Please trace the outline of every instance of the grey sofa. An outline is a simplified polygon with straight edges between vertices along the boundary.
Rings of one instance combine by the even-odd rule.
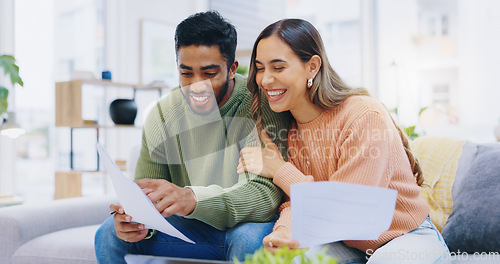
[[[5,264],[33,264],[37,263],[50,264],[82,264],[97,263],[94,252],[94,235],[98,227],[109,215],[109,204],[116,201],[116,197],[103,196],[99,197],[83,197],[58,200],[37,204],[29,204],[0,208],[0,263]]]
[[[445,138],[422,137],[412,142],[412,149],[420,161],[429,187],[424,188],[423,193],[431,207],[431,219],[442,228],[445,240],[454,240],[453,247],[459,248],[462,253],[452,255],[450,263],[500,263],[500,246],[496,248],[500,241],[500,209],[497,204],[500,199],[498,190],[500,182],[500,143],[491,145],[487,147],[468,142],[465,144]],[[113,197],[87,197],[52,201],[42,204],[29,204],[0,208],[0,264],[34,264],[38,263],[63,264],[82,264],[97,263],[94,254],[94,234],[98,227],[109,215],[109,204],[117,200]],[[493,249],[483,253],[480,247]],[[487,184],[479,182],[485,179]],[[481,207],[490,203],[485,209]],[[486,177],[497,177],[494,180]],[[453,199],[452,203],[445,202]],[[478,185],[480,189],[472,187]],[[477,251],[478,255],[473,254]]]

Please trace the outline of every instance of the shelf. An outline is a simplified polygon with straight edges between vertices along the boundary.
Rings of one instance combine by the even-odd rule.
[[[144,85],[136,84],[124,83],[120,83],[104,80],[100,80],[97,79],[93,80],[76,80],[66,81],[69,82],[78,82],[82,84],[87,84],[98,85],[106,87],[119,87],[136,89],[147,90],[157,90],[168,89],[169,87],[165,85]]]
[[[107,125],[89,124],[83,124],[81,125],[75,125],[67,126],[63,126],[61,127],[76,128],[88,128],[101,129],[99,128],[108,129],[112,129],[114,128],[119,129],[123,128],[138,129],[142,129],[142,127],[141,126],[129,125]]]
[[[82,87],[86,84],[100,86],[105,89],[107,87],[114,87],[130,89],[134,91],[134,99],[135,97],[135,92],[141,90],[155,90],[159,92],[160,98],[163,89],[168,89],[167,86],[140,85],[136,84],[118,83],[100,80],[70,80],[72,81],[56,82],[56,92],[55,90],[56,98],[56,118],[55,123],[56,127],[90,128],[93,127],[123,127],[121,126],[114,126],[104,125],[106,126],[91,124],[85,124],[85,121],[82,117],[82,106],[84,102],[82,102]]]

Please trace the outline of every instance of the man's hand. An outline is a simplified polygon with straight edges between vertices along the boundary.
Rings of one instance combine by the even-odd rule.
[[[116,212],[113,217],[115,224],[114,226],[117,236],[121,239],[128,242],[136,242],[140,241],[146,237],[148,232],[145,228],[143,224],[135,223],[129,223],[132,221],[132,217],[125,214],[124,210],[121,205],[117,204],[111,204],[110,207],[112,211]]]
[[[291,248],[295,248],[300,246],[299,242],[291,239],[291,233],[289,229],[283,226],[280,226],[270,234],[267,236],[263,238],[263,243],[265,250],[270,252],[274,254],[280,247],[285,246]]]
[[[265,144],[265,148],[257,147],[246,147],[241,150],[240,153],[239,163],[237,167],[237,173],[241,174],[246,171],[268,178],[273,178],[276,173],[281,167],[285,162],[277,146],[273,142],[267,134],[264,128],[261,132],[261,136],[264,144]]]
[[[196,208],[196,197],[191,189],[181,187],[162,179],[141,179],[134,182],[139,185],[152,202],[164,218],[176,214],[180,216],[185,216],[191,213]]]

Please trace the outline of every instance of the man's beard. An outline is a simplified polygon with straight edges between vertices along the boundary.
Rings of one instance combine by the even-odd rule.
[[[218,109],[219,108],[219,104],[223,101],[225,96],[229,89],[229,77],[228,77],[225,82],[222,88],[216,97],[212,87],[212,93],[210,93],[214,96],[215,102],[211,103],[210,108],[206,109],[203,109],[197,106],[192,104],[191,99],[191,93],[190,88],[186,93],[182,92],[184,98],[187,102],[193,112],[199,115],[208,115],[212,113]]]

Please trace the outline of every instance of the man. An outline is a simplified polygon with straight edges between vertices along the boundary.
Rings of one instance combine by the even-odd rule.
[[[261,246],[263,237],[271,232],[277,209],[281,202],[282,192],[268,179],[248,173],[237,175],[237,167],[240,150],[246,146],[256,146],[261,143],[253,135],[255,124],[251,118],[250,109],[251,95],[246,88],[246,79],[235,73],[239,63],[235,60],[236,30],[215,11],[194,14],[179,24],[175,34],[177,62],[180,77],[180,88],[174,90],[151,110],[144,124],[142,146],[135,172],[136,183],[142,188],[162,215],[174,226],[197,244],[191,244],[163,233],[145,229],[144,225],[134,223],[119,204],[111,204],[110,209],[118,213],[106,220],[96,234],[95,242],[96,254],[99,263],[124,263],[123,256],[128,253],[136,254],[220,260],[244,259],[246,254],[251,254]],[[274,142],[284,151],[289,115],[277,114],[270,110],[268,103],[264,102],[264,126],[270,135],[276,135]]]

